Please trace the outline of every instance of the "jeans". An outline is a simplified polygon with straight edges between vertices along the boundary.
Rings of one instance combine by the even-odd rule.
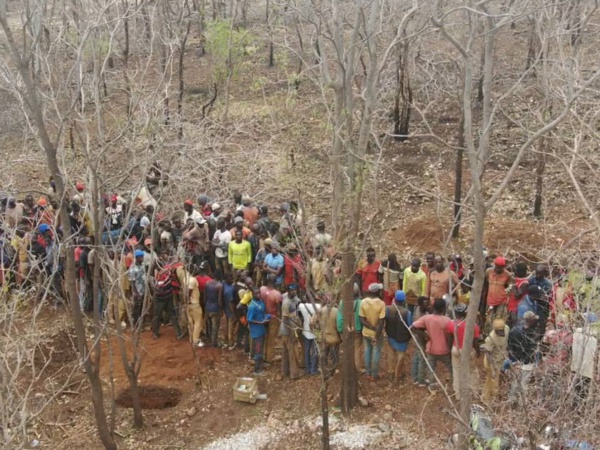
[[[379,336],[377,339],[363,336],[365,367],[366,372],[367,376],[378,377],[379,375],[379,367],[381,356],[381,352],[383,344],[383,336]]]
[[[155,298],[154,303],[154,307],[152,325],[152,329],[153,335],[159,337],[160,323],[163,312],[167,312],[166,313],[172,325],[176,331],[177,337],[181,337],[181,332],[179,326],[172,298],[170,298],[167,300],[160,300]]]
[[[318,372],[318,356],[316,340],[307,338],[303,335],[304,345],[305,367],[305,373],[312,375],[316,375]]]
[[[426,365],[423,356],[418,348],[416,348],[412,358],[411,371],[411,378],[419,384],[424,384],[425,376],[425,369]]]
[[[260,337],[253,338],[254,360],[255,363],[254,368],[254,373],[259,373],[262,371],[263,355],[265,337],[264,335]]]
[[[239,323],[236,342],[236,347],[242,347],[242,341],[244,341],[244,345],[243,347],[245,353],[250,353],[250,339],[248,326],[241,323]]]
[[[210,329],[210,335],[211,343],[213,347],[218,347],[218,340],[221,312],[209,312],[208,314]]]

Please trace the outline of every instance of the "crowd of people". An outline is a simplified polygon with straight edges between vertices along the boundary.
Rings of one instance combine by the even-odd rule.
[[[2,283],[9,288],[25,289],[39,284],[48,287],[44,292],[59,301],[64,298],[63,287],[65,246],[61,243],[67,226],[74,237],[77,287],[81,310],[90,314],[95,306],[110,325],[141,330],[148,324],[154,339],[160,339],[161,327],[171,324],[179,340],[188,337],[194,346],[244,352],[254,361],[253,376],[263,376],[267,367],[281,359],[281,375],[292,379],[320,374],[331,376],[336,372],[345,327],[354,343],[354,362],[358,371],[374,382],[385,374],[380,367],[383,353],[387,353],[387,375],[398,383],[409,379],[419,387],[434,389],[444,377],[436,374],[438,362],[446,367],[455,398],[460,398],[459,367],[474,276],[473,265],[464,264],[460,255],[425,254],[422,261],[416,254],[405,266],[394,253],[379,261],[374,248],[368,248],[354,275],[353,322],[344,324],[343,303],[336,288],[341,277],[341,259],[323,221],[318,223],[314,232],[306,231],[301,208],[294,202],[284,203],[273,216],[265,205],[256,205],[250,197],[237,192],[229,205],[202,195],[184,202],[167,218],[151,195],[137,206],[116,194],[102,199],[104,220],[99,230],[94,230],[90,197],[84,184],[78,182],[69,203],[69,224],[62,224],[56,213],[57,204],[51,193],[36,200],[27,194],[21,202],[10,196],[2,197],[1,218]],[[598,371],[595,304],[597,283],[594,276],[576,272],[556,272],[541,264],[531,270],[524,262],[509,263],[504,256],[486,254],[485,280],[474,336],[470,388],[488,404],[499,396],[502,374],[511,372],[508,399],[517,401],[538,366],[548,364],[552,373],[573,372],[577,391],[583,399]],[[100,289],[94,297],[94,265],[99,264]],[[479,390],[479,371],[482,365],[485,375],[483,390]]]

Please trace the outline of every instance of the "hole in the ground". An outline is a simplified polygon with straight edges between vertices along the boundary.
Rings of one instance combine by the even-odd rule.
[[[162,409],[174,407],[178,404],[182,396],[182,392],[177,389],[150,385],[148,386],[139,386],[138,388],[141,406],[142,409]],[[120,392],[117,397],[116,402],[119,406],[127,408],[133,408],[130,387]]]

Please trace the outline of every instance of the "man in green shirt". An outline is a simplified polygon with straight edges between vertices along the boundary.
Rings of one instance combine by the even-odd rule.
[[[228,259],[229,265],[233,267],[234,270],[244,270],[249,269],[249,267],[252,262],[252,250],[251,245],[248,241],[243,239],[243,234],[241,230],[236,230],[235,235],[235,241],[230,243],[228,247]]]
[[[355,282],[354,287],[354,296],[355,296],[353,308],[354,312],[354,329],[352,330],[352,334],[354,341],[354,356],[356,369],[360,374],[363,364],[363,359],[361,356],[362,342],[362,330],[363,326],[359,316],[361,300],[359,292],[359,286]],[[341,300],[339,304],[336,323],[338,332],[343,336],[344,321],[343,314],[343,300]]]

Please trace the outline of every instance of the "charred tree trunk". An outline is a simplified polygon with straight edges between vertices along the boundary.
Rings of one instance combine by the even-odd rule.
[[[182,40],[179,57],[179,82],[178,105],[178,113],[179,123],[178,138],[181,140],[183,137],[183,109],[184,87],[184,59],[186,43],[190,32],[191,22],[188,21],[185,34]]]
[[[394,134],[396,139],[402,142],[406,141],[408,138],[412,99],[412,92],[410,84],[410,77],[408,65],[408,41],[403,46],[399,46],[398,54],[396,62],[396,73],[397,87],[395,96],[394,119]]]
[[[533,216],[538,219],[543,218],[543,196],[544,180],[547,158],[548,138],[543,136],[540,143],[540,155],[539,153],[536,169],[536,179],[535,196],[533,210]]]
[[[353,287],[353,277],[355,269],[354,255],[352,251],[345,251],[342,255],[342,278],[344,281],[341,292],[341,297],[344,303],[342,312],[344,319],[344,325],[342,337],[342,374],[341,397],[342,412],[347,415],[353,407],[357,404],[358,398],[358,387],[357,372],[354,357],[354,333],[356,333],[355,326],[354,308]]]
[[[464,136],[464,113],[461,111],[461,118],[458,133],[458,140],[455,167],[455,179],[454,202],[454,211],[453,226],[451,232],[452,239],[458,239],[460,232],[462,206],[462,184],[463,162],[465,141]]]

